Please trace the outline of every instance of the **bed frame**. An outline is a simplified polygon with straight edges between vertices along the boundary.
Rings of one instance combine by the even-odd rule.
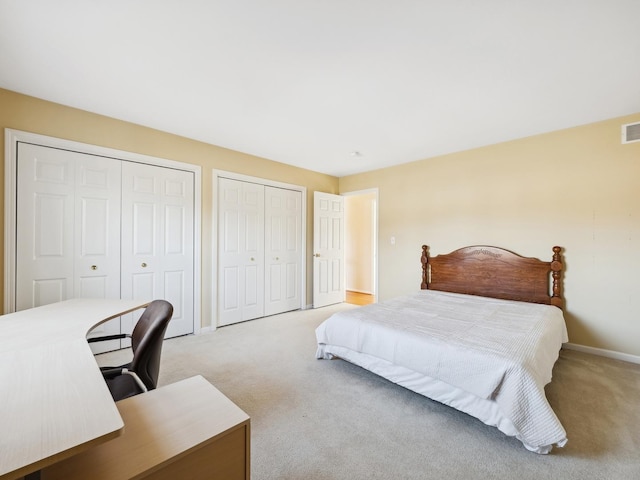
[[[428,289],[534,303],[547,304],[563,309],[564,301],[562,294],[562,275],[563,265],[560,246],[554,246],[552,260],[548,263],[535,258],[523,257],[511,251],[498,247],[481,245],[464,247],[447,254],[441,254],[430,258],[428,245],[423,245],[421,258],[422,266],[422,278],[421,289]]]

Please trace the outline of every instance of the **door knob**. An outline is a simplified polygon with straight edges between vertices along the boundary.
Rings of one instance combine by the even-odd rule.
[[[314,257],[320,257],[320,255],[321,254],[318,253],[314,254]]]
[[[89,268],[91,268],[91,270],[97,270],[98,267],[95,265],[93,265]]]
[[[250,260],[253,261],[254,261],[254,257],[251,257]]]
[[[147,267],[147,263],[143,262],[141,265],[142,268],[146,268]]]

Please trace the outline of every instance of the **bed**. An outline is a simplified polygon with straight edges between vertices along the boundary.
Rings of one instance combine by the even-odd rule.
[[[517,437],[528,450],[541,454],[549,453],[554,446],[564,446],[567,441],[566,432],[546,399],[544,388],[551,380],[553,368],[563,343],[568,341],[563,313],[562,280],[563,262],[560,247],[554,246],[551,262],[525,257],[496,246],[470,246],[432,257],[426,244],[421,251],[422,275],[421,289],[415,293],[387,301],[335,313],[316,328],[317,359],[343,359],[373,372],[395,383],[473,416],[509,436]]]

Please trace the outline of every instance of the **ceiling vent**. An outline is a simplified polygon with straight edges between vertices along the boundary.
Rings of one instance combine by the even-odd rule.
[[[638,142],[640,141],[640,122],[630,124],[622,125],[622,142],[623,144],[627,143]]]

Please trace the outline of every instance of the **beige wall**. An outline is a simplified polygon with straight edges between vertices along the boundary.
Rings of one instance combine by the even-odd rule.
[[[485,244],[501,246],[526,256],[550,260],[553,244],[564,247],[566,266],[565,278],[566,318],[572,343],[640,356],[640,212],[640,143],[621,145],[621,124],[640,121],[640,113],[629,116],[366,173],[340,178],[340,192],[379,188],[379,295],[382,300],[420,288],[420,246],[430,244],[432,255],[448,252],[466,245]],[[397,238],[394,246],[390,244],[390,236]]]
[[[202,166],[202,326],[211,325],[212,259],[213,246],[212,234],[212,170],[217,169],[245,174],[286,183],[301,185],[307,188],[307,252],[312,252],[312,228],[313,192],[317,190],[337,194],[338,178],[267,160],[140,126],[26,96],[0,89],[0,127],[3,131],[0,140],[0,146],[4,153],[4,127],[158,157]],[[311,255],[307,257],[307,304],[312,302],[312,268]],[[4,169],[2,169],[2,180],[0,184],[0,196],[2,220],[0,224],[4,230]],[[3,276],[0,280],[0,297],[4,291]],[[4,249],[4,231],[0,238]]]
[[[472,244],[500,245],[527,256],[550,259],[552,245],[564,246],[566,267],[565,277],[566,315],[571,342],[640,356],[640,296],[635,281],[640,269],[640,256],[636,255],[640,237],[640,143],[620,145],[620,124],[640,121],[640,114],[556,132],[338,179],[328,176],[29,97],[0,89],[0,126],[195,164],[202,166],[202,326],[211,325],[211,306],[213,241],[211,237],[212,199],[211,171],[216,168],[308,187],[307,251],[312,252],[312,227],[313,191],[339,192],[355,191],[379,188],[379,297],[385,299],[420,288],[419,246],[426,242],[434,255]],[[307,263],[307,301],[311,303],[312,265],[310,254]],[[0,215],[4,214],[4,180],[0,184]],[[390,245],[390,236],[396,236],[396,245]],[[0,136],[0,146],[4,152],[4,136]],[[4,289],[0,277],[0,296]]]

